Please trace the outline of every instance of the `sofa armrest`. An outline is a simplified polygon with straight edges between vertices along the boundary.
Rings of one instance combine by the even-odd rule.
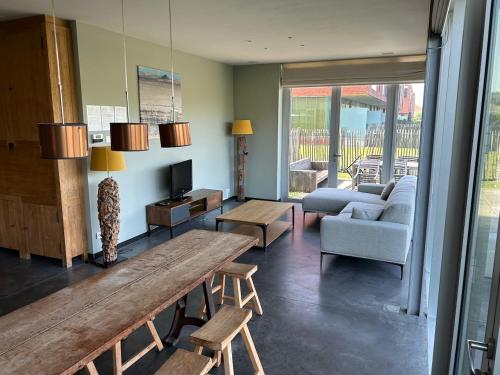
[[[409,248],[410,242],[410,238],[409,227],[404,224],[380,221],[376,221],[353,219],[347,215],[340,215],[338,216],[325,216],[321,221],[321,251],[324,252],[366,258],[401,264],[405,263]]]
[[[386,185],[387,184],[367,183],[362,183],[358,185],[358,191],[361,192],[379,195],[381,194]]]

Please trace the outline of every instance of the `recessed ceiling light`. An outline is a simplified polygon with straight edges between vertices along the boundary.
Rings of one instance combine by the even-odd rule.
[[[248,43],[252,43],[252,40],[247,40]]]
[[[288,36],[288,39],[292,39],[293,37],[292,36]]]
[[[301,47],[304,47],[306,45],[304,44],[300,44]]]
[[[268,47],[264,47],[264,50],[268,50]]]

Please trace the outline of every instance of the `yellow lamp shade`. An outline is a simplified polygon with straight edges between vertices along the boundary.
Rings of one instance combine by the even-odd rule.
[[[232,130],[232,134],[235,135],[249,135],[253,134],[252,126],[250,120],[235,120],[233,123]]]
[[[91,156],[90,169],[93,171],[118,171],[125,170],[126,168],[124,153],[120,151],[112,151],[110,146],[105,146],[103,147],[93,147],[91,150]]]

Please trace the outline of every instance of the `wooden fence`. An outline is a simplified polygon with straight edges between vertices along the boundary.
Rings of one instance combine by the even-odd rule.
[[[340,132],[339,152],[341,156],[339,159],[339,170],[346,171],[357,160],[363,158],[381,156],[383,152],[384,134],[384,128],[379,126],[373,126],[368,129],[365,135],[360,131],[342,128]],[[296,128],[291,130],[289,156],[291,162],[304,158],[308,158],[312,161],[325,161],[329,160],[329,144],[330,135],[328,130],[324,129],[306,129]],[[420,126],[402,124],[397,126],[396,137],[397,152],[398,156],[413,156],[418,157],[420,133]]]
[[[484,146],[486,155],[485,156],[482,179],[486,181],[491,181],[500,182],[500,130],[494,130],[489,133]]]
[[[356,160],[371,157],[383,154],[384,127],[370,127],[365,134],[343,128],[340,133],[339,152],[341,156],[339,160],[339,171],[346,171]],[[290,134],[289,153],[290,163],[307,157],[312,161],[329,161],[329,144],[330,135],[327,129],[309,129],[293,128]],[[420,124],[397,124],[395,139],[397,157],[407,156],[418,157],[420,144]],[[494,130],[488,136],[485,146],[486,153],[483,171],[483,180],[500,182],[500,130]]]

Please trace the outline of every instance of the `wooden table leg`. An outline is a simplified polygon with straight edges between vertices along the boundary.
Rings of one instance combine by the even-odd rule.
[[[212,285],[212,278],[207,278],[203,283],[203,289],[205,301],[206,311],[206,315],[208,320],[212,318],[214,316],[215,312],[215,306],[213,298]]]
[[[169,332],[163,340],[166,346],[173,346],[177,343],[183,326],[188,325],[192,325],[200,327],[206,323],[205,320],[195,317],[190,317],[186,315],[187,299],[187,295],[186,295],[176,302],[176,309],[171,327]],[[210,283],[210,278],[207,278],[203,283],[203,287],[206,305],[207,307],[207,318],[210,319],[215,313],[215,307],[213,299],[212,289]]]
[[[263,250],[266,250],[267,246],[267,225],[260,225],[258,226],[262,229],[263,235]]]
[[[86,368],[89,375],[98,375],[98,372],[93,361],[87,363],[85,367]]]
[[[123,371],[122,370],[122,360],[121,345],[121,341],[118,341],[113,347],[112,351],[113,357],[113,374],[116,375],[122,375]]]

